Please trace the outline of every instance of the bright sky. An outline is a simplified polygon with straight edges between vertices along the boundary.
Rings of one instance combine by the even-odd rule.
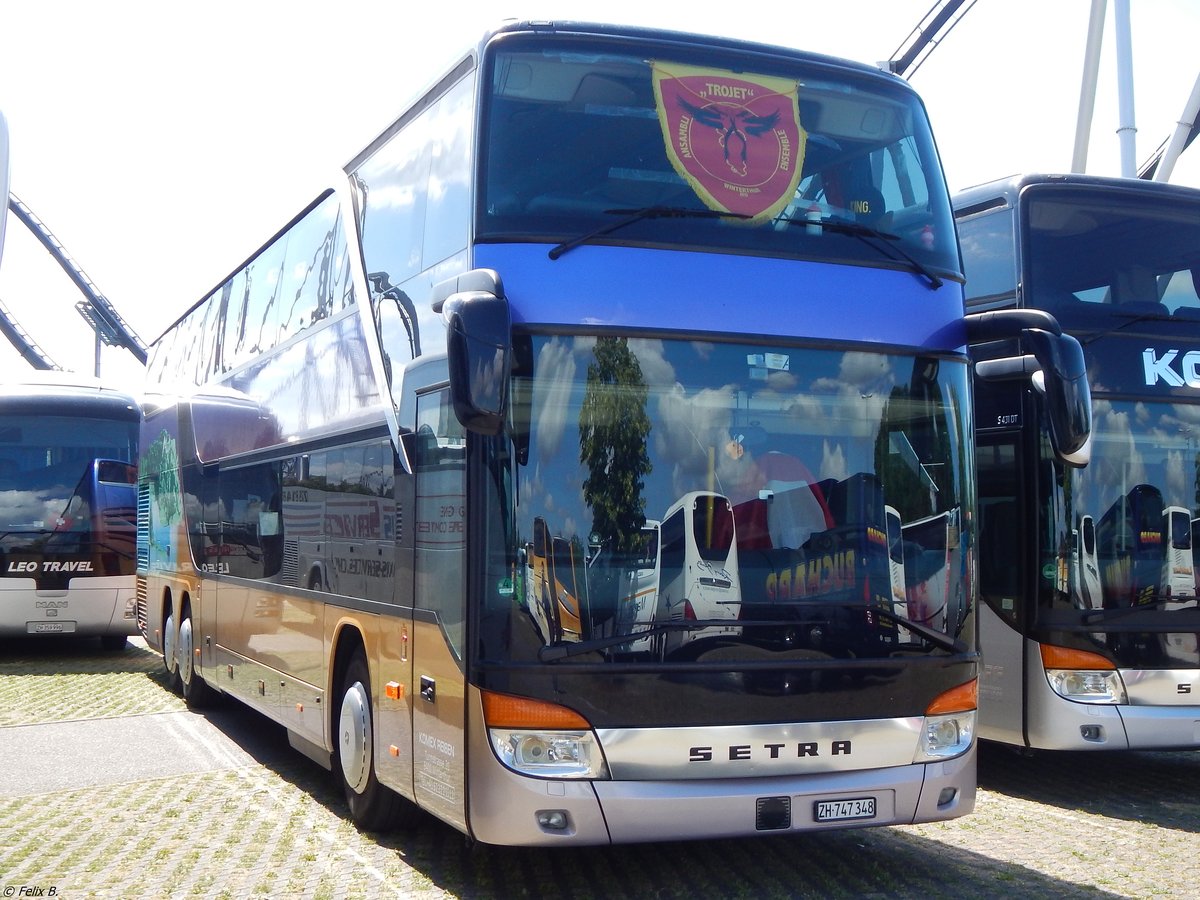
[[[888,59],[933,6],[934,0],[798,0],[783,4],[690,4],[625,0],[535,0],[522,4],[485,0],[417,4],[414,0],[212,0],[187,6],[152,0],[11,0],[0,6],[0,106],[10,125],[11,189],[44,222],[143,340],[148,343],[297,212],[469,44],[502,16],[607,21],[674,28],[781,44],[872,63]],[[1064,171],[1070,169],[1091,0],[978,0],[911,80],[927,104],[952,190],[1020,171]],[[1131,0],[1138,164],[1169,136],[1200,73],[1200,3],[1195,0]],[[94,370],[93,334],[74,310],[79,292],[11,213],[0,275],[0,299],[58,364],[86,374]],[[1087,172],[1115,176],[1120,170],[1113,0],[1107,13]],[[103,350],[102,374],[136,383],[138,368],[126,350]],[[1200,150],[1186,151],[1171,181],[1200,187]],[[29,368],[0,336],[0,378],[21,377]]]

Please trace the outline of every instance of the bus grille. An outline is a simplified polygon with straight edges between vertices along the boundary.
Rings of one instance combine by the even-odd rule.
[[[135,581],[136,613],[137,624],[140,632],[145,635],[147,628],[147,595],[148,591],[145,577],[138,575]]]
[[[298,585],[299,554],[298,541],[285,539],[281,569],[281,584],[294,586]]]
[[[137,571],[144,574],[149,571],[150,499],[150,487],[149,482],[144,480],[139,483],[137,506]]]

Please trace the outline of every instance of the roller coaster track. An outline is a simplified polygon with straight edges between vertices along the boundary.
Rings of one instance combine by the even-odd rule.
[[[140,362],[145,364],[147,357],[146,346],[69,254],[52,233],[15,194],[9,193],[8,208],[39,240],[83,295],[85,299],[76,304],[76,309],[93,328],[99,340],[110,346],[124,347]],[[0,330],[35,368],[57,368],[18,325],[9,311],[0,303]]]
[[[61,371],[61,367],[52,360],[49,356],[21,327],[4,303],[0,300],[0,331],[10,342],[31,367],[37,370],[45,371],[50,370]]]

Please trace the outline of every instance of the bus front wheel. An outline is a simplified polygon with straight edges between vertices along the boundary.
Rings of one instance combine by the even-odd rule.
[[[334,769],[340,778],[353,821],[360,827],[370,831],[387,829],[401,823],[404,799],[379,783],[375,773],[373,722],[369,672],[365,658],[358,652],[346,667],[341,683],[341,699],[335,731],[337,764]]]

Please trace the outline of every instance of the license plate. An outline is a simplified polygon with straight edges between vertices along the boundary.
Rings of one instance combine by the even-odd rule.
[[[27,634],[36,634],[71,633],[75,631],[75,622],[29,622],[27,625]]]
[[[848,799],[815,801],[814,806],[814,820],[819,821],[832,821],[862,819],[868,819],[876,817],[876,800],[873,796]]]

